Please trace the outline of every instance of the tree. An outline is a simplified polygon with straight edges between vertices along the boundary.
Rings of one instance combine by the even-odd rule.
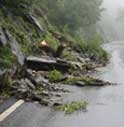
[[[72,30],[76,30],[80,28],[81,27],[87,27],[87,26],[95,24],[100,18],[100,14],[102,10],[101,7],[101,5],[102,1],[100,0],[60,0],[53,0],[51,4],[49,0],[47,1],[49,1],[47,5],[48,5],[51,10],[50,9],[49,14],[48,16],[52,23],[59,27],[61,29],[65,27],[65,26]]]

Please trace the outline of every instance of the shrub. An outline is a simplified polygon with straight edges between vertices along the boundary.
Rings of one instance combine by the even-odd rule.
[[[75,43],[73,43],[73,47],[78,51],[82,53],[86,53],[90,55],[89,56],[92,54],[94,56],[95,60],[102,63],[108,61],[109,57],[108,53],[102,48],[102,38],[98,35],[94,35],[92,38],[92,39],[86,41],[77,36],[75,39]]]
[[[10,68],[14,65],[13,64],[17,62],[17,60],[16,56],[12,54],[11,49],[7,46],[3,47],[1,47],[0,50],[0,67],[3,68]]]
[[[53,36],[50,32],[47,32],[45,36],[45,39],[53,49],[57,49],[58,45],[59,45],[59,41],[55,38]]]
[[[50,71],[48,75],[48,79],[52,82],[55,82],[61,80],[62,76],[62,73],[61,72],[57,70],[52,70],[54,71]]]
[[[87,106],[88,103],[86,101],[82,102],[84,101],[80,102],[74,102],[65,104],[58,106],[55,107],[55,109],[60,110],[65,112],[65,114],[71,114],[75,112],[76,111],[81,110],[85,110]]]
[[[83,77],[76,77],[70,78],[63,82],[66,84],[69,84],[74,85],[79,81],[81,81],[85,83],[85,85],[89,85],[93,83],[91,82],[94,82],[95,79],[91,77],[85,76]]]
[[[63,53],[62,57],[69,61],[78,61],[77,57],[74,56],[76,55],[72,52],[65,49]]]

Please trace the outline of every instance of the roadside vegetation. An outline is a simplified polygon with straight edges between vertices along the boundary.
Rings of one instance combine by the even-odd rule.
[[[64,111],[66,115],[67,114],[71,114],[77,111],[84,110],[86,110],[88,104],[85,100],[84,102],[82,101],[78,102],[74,102],[65,104],[59,106],[55,106],[56,111],[57,110]]]
[[[96,80],[91,77],[86,76],[88,77],[86,77],[84,76],[82,77],[74,77],[70,78],[63,82],[66,84],[75,85],[78,81],[85,82],[83,83],[87,86],[91,84]]]
[[[56,82],[61,80],[63,76],[61,72],[57,70],[52,70],[54,71],[50,71],[48,75],[48,78],[50,82]]]
[[[0,50],[0,65],[1,69],[10,68],[12,68],[13,67],[13,63],[16,63],[17,61],[16,56],[12,54],[11,49],[7,46],[5,47],[1,47]]]

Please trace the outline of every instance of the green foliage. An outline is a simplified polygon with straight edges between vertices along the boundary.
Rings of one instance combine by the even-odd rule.
[[[85,77],[82,79],[85,84],[88,85],[92,84],[94,81],[94,79],[90,77]]]
[[[48,42],[51,47],[55,49],[57,48],[59,44],[59,40],[57,40],[48,30],[47,31],[44,37],[39,32],[33,25],[28,22],[22,14],[28,13],[30,12],[35,15],[36,10],[35,10],[37,8],[38,13],[42,14],[42,18],[39,18],[41,23],[46,29],[50,27],[50,28],[54,28],[54,30],[61,32],[63,35],[71,40],[69,43],[70,46],[83,53],[94,54],[94,58],[97,58],[97,60],[101,60],[103,62],[108,60],[108,54],[101,47],[101,42],[100,37],[95,35],[96,33],[95,25],[96,23],[100,18],[101,6],[102,0],[87,0],[89,1],[81,0],[51,0],[16,0],[18,1],[12,0],[5,0],[4,5],[7,9],[7,11],[12,11],[12,16],[14,13],[15,18],[15,20],[2,14],[2,11],[0,11],[0,17],[1,19],[0,23],[4,25],[6,29],[8,29],[16,38],[21,45],[24,53],[27,54],[31,53],[35,50],[36,52],[37,48],[34,43],[30,43],[30,41],[33,42],[39,42],[44,39]],[[70,53],[65,51],[64,54],[68,60],[76,60],[74,56]],[[16,12],[18,16],[15,16]],[[35,6],[35,9],[33,7]]]
[[[78,61],[74,54],[70,51],[64,50],[62,58],[63,56],[66,60],[71,61]]]
[[[25,54],[29,54],[31,51],[31,46],[28,40],[26,34],[25,36],[25,32],[24,34],[21,30],[18,29],[20,28],[16,28],[13,24],[9,23],[8,24],[6,23],[5,27],[12,33],[20,44],[21,44],[22,50]]]
[[[0,93],[0,98],[1,96],[4,100],[10,97],[9,93],[7,92],[9,91],[5,91],[5,90],[1,92]]]
[[[95,79],[91,78],[93,77],[89,77],[85,76],[87,77],[77,77],[69,78],[65,81],[64,82],[65,84],[69,84],[74,85],[79,81],[81,81],[85,83],[85,85],[89,85],[93,83]]]
[[[32,45],[32,42],[34,42],[40,39],[41,41],[42,36],[40,34],[32,24],[28,23],[28,21],[26,21],[21,17],[15,17],[15,21],[9,17],[5,17],[3,13],[0,10],[1,14],[0,12],[1,16],[1,20],[0,22],[4,27],[4,28],[10,32],[16,39],[21,46],[23,52],[27,55],[29,55],[29,54],[34,52],[35,48],[34,43]],[[28,29],[28,33],[27,31]]]
[[[10,90],[13,83],[13,80],[11,76],[11,72],[7,71],[2,75],[1,74],[0,81],[2,81],[0,84],[1,88],[0,86],[0,96],[4,97],[5,98],[9,97],[10,93]]]
[[[87,104],[89,104],[85,101],[83,102],[74,102],[66,104],[60,105],[61,106],[56,106],[55,109],[60,110],[65,112],[65,114],[71,114],[75,112],[76,111],[82,110],[86,110]]]
[[[33,0],[15,0],[17,1],[13,0],[5,0],[4,3],[4,4],[7,8],[8,10],[13,12],[14,14],[19,15],[23,15],[29,12],[32,6],[33,2]]]
[[[87,48],[89,53],[93,53],[98,60],[102,59],[100,60],[103,62],[108,60],[108,54],[101,46],[101,42],[102,42],[100,37],[98,36],[96,36],[88,43]]]
[[[44,7],[48,18],[52,24],[62,32],[66,37],[69,35],[73,41],[72,42],[71,46],[73,45],[76,49],[77,50],[84,53],[93,54],[95,59],[100,60],[101,58],[101,62],[107,61],[108,59],[108,54],[102,49],[101,44],[101,40],[100,36],[98,36],[96,31],[96,27],[95,25],[98,20],[99,22],[101,12],[103,9],[101,8],[102,0],[87,0],[89,1],[81,0],[76,0],[78,1],[72,0],[52,0],[54,1],[48,0],[46,1],[42,0],[42,1],[44,4],[44,6],[40,5],[40,6]],[[71,57],[71,54],[67,54],[67,52],[65,52],[65,55],[68,56],[70,55]],[[49,38],[48,40],[50,40],[51,37],[50,36],[46,37]],[[55,45],[54,44],[53,41],[51,44]]]
[[[50,32],[47,32],[44,39],[45,39],[52,48],[56,50],[59,44],[59,41],[55,38],[54,38]]]
[[[55,82],[61,80],[62,76],[62,73],[61,72],[57,70],[52,70],[54,71],[50,71],[48,75],[48,80],[49,78],[50,82]]]
[[[99,19],[101,10],[100,6],[102,2],[101,0],[87,0],[89,1],[81,0],[56,0],[50,1],[52,0],[47,0],[46,5],[47,8],[49,9],[48,16],[52,23],[57,26],[61,29],[63,29],[65,26],[72,30],[76,30],[81,27],[84,27],[95,24]]]
[[[13,55],[10,48],[6,46],[7,47],[1,47],[0,50],[0,67],[3,68],[9,68],[13,66],[13,64],[17,62],[17,59],[15,55]]]
[[[76,37],[75,39],[76,41],[77,42],[72,44],[76,50],[80,51],[80,52],[89,54],[89,57],[91,57],[91,59],[96,60],[98,63],[98,61],[102,63],[106,62],[107,60],[108,62],[109,57],[108,53],[103,49],[101,45],[102,45],[102,41],[103,42],[101,37],[100,36],[96,34],[96,35],[93,36],[90,40],[86,41],[80,38],[81,37]]]

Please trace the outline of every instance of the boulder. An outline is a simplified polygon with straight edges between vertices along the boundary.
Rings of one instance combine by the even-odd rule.
[[[15,37],[13,37],[11,33],[7,30],[5,30],[5,35],[8,43],[11,47],[12,53],[16,56],[17,56],[19,64],[22,65],[24,64],[24,55],[21,50],[21,47],[18,43]]]
[[[61,60],[52,59],[48,59],[35,57],[30,56],[26,58],[26,64],[27,68],[39,71],[41,70],[44,71],[50,71],[55,69],[59,70],[63,72],[65,72],[70,71],[68,70],[72,67],[71,64],[66,61],[61,61],[63,60],[59,61]]]
[[[40,23],[33,15],[29,14],[28,13],[27,18],[30,22],[31,23],[38,28],[41,32],[42,33],[44,33],[45,32]]]
[[[76,86],[82,87],[87,86],[85,85],[87,84],[82,81],[78,81],[77,83],[76,81]]]
[[[32,89],[35,89],[34,83],[33,85],[32,82],[30,80],[26,79],[25,79],[25,83],[26,82],[28,87]]]
[[[8,43],[10,45],[12,52],[15,56],[17,56],[19,64],[23,65],[24,63],[24,55],[21,50],[21,48],[17,41],[15,37],[13,36],[12,35],[9,31],[4,28],[5,27],[0,26],[0,46],[6,46]]]

